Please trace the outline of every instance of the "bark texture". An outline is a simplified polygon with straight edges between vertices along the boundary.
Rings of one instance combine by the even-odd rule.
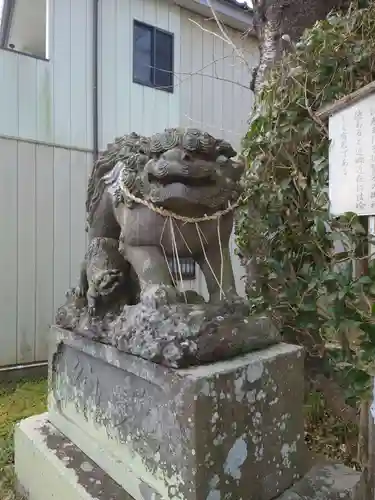
[[[261,86],[268,68],[272,66],[282,55],[283,51],[287,50],[291,47],[291,43],[297,41],[300,37],[305,29],[313,26],[316,21],[324,19],[332,10],[339,10],[348,8],[350,2],[347,0],[253,0],[254,18],[254,25],[259,42],[260,58],[260,63],[253,76],[251,87],[256,94]]]

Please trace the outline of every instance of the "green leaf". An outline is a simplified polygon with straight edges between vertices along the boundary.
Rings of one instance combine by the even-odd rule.
[[[326,227],[323,220],[319,218],[316,218],[315,221],[315,226],[317,234],[322,237],[326,234]]]
[[[313,169],[317,172],[319,172],[325,168],[327,168],[327,158],[325,157],[317,157],[319,158],[314,161],[313,162]]]
[[[366,234],[366,231],[362,225],[358,222],[354,222],[352,225],[353,230],[357,232],[355,233],[362,234]]]

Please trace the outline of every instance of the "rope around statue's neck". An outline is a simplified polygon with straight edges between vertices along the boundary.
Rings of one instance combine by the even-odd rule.
[[[121,188],[125,196],[129,198],[136,203],[141,204],[153,211],[164,217],[173,218],[181,221],[185,223],[193,223],[195,224],[201,222],[218,219],[234,210],[239,206],[241,197],[233,204],[229,203],[228,207],[222,210],[216,212],[210,215],[206,215],[199,217],[188,217],[177,214],[168,210],[164,208],[158,207],[151,202],[138,197],[132,194],[125,185],[123,180],[120,176],[120,182]]]

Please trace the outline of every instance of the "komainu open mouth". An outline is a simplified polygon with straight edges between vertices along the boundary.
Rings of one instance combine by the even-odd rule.
[[[215,186],[215,181],[211,175],[204,177],[194,177],[174,175],[167,175],[163,177],[157,177],[153,174],[149,172],[148,177],[149,182],[153,184],[158,184],[164,186],[174,184],[182,184],[186,186],[196,187],[200,187]]]
[[[163,185],[161,184],[150,184],[150,189],[148,199],[157,205],[171,209],[175,206],[185,208],[186,211],[187,206],[198,206],[216,209],[225,206],[230,199],[233,191],[225,189],[216,185],[196,186],[187,185],[184,183],[175,183]]]

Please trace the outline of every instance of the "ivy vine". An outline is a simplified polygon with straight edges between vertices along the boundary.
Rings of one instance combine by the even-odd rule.
[[[354,4],[346,14],[333,13],[326,20],[316,23],[270,72],[260,94],[243,144],[248,166],[244,179],[246,200],[241,208],[236,229],[238,246],[246,261],[256,264],[257,280],[248,284],[248,295],[254,310],[270,311],[279,324],[286,340],[299,343],[306,347],[310,356],[324,360],[325,368],[340,374],[350,392],[349,396],[363,396],[369,392],[371,364],[375,357],[375,264],[365,265],[369,244],[365,222],[351,212],[336,218],[329,213],[328,184],[328,153],[329,143],[327,125],[317,117],[316,111],[324,105],[344,96],[375,80],[375,6],[372,1],[369,7],[362,9]],[[328,346],[341,346],[333,350]]]

